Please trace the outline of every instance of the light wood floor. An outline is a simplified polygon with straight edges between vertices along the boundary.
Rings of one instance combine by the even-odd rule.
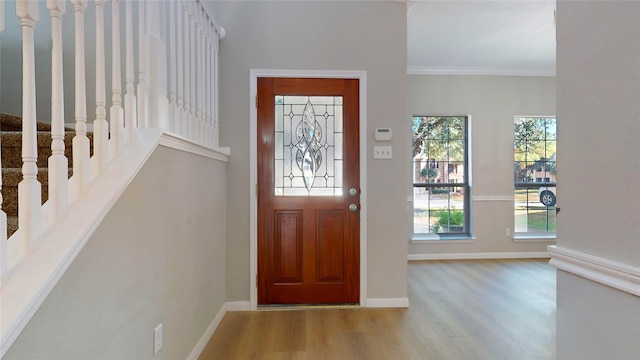
[[[410,307],[406,309],[373,309],[369,308],[337,309],[312,309],[283,311],[230,312],[226,314],[200,357],[201,360],[216,359],[462,359],[499,359],[518,360],[555,358],[555,342],[556,284],[555,269],[548,265],[546,260],[475,260],[471,261],[430,261],[409,263],[409,295]]]

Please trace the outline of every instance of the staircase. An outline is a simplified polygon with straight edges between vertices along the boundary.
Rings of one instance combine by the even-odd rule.
[[[23,59],[21,71],[3,71],[3,82],[22,84],[22,116],[0,114],[0,137],[3,199],[0,224],[5,220],[10,240],[0,234],[0,311],[0,358],[4,355],[118,198],[160,141],[182,150],[226,160],[228,153],[219,149],[218,112],[219,42],[226,34],[207,11],[204,0],[158,1],[71,1],[67,0],[23,1],[0,0],[0,28],[4,49],[7,44],[20,44]],[[52,122],[54,131],[64,124],[65,119],[74,119],[73,128],[79,129],[77,136],[70,128],[64,135],[66,160],[59,154],[51,156],[51,124],[37,122],[37,116]],[[51,112],[38,111],[36,95],[51,99]],[[95,91],[87,92],[87,76],[95,80]],[[64,84],[74,84],[73,94],[65,90]],[[88,124],[94,134],[81,135]],[[73,106],[63,106],[68,97],[73,97]],[[52,39],[44,47],[36,39]],[[106,78],[111,78],[111,89],[107,89]],[[85,23],[85,13],[91,13],[90,21]],[[65,71],[68,62],[74,71]]]
[[[4,113],[0,113],[0,133],[2,176],[2,195],[3,199],[2,208],[7,213],[7,236],[9,237],[18,229],[18,185],[22,178],[22,157],[21,153],[22,145],[22,120],[20,116]],[[37,139],[38,157],[37,161],[38,171],[37,179],[41,184],[41,195],[43,204],[48,200],[48,159],[51,155],[51,125],[43,122],[37,122]],[[65,155],[68,160],[69,173],[68,178],[72,176],[72,140],[75,135],[73,129],[66,128],[64,143],[65,143]],[[87,134],[92,145],[92,132]],[[90,149],[92,155],[92,146]]]

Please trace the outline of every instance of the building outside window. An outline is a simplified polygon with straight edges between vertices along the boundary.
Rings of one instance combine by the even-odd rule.
[[[515,117],[514,122],[514,203],[515,229],[516,235],[521,234],[527,235],[540,234],[547,235],[556,233],[556,205],[557,201],[556,182],[556,117]]]
[[[414,213],[413,218],[413,232],[417,235],[439,235],[439,237],[470,235],[469,219],[468,146],[468,116],[413,116],[412,121],[413,143],[413,164],[412,168]]]

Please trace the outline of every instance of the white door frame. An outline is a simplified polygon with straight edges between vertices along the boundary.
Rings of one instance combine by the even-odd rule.
[[[360,306],[366,306],[367,262],[366,240],[367,194],[366,188],[367,182],[366,172],[367,138],[367,93],[367,75],[366,71],[280,70],[258,69],[250,69],[250,94],[249,98],[250,116],[250,232],[250,310],[257,310],[257,221],[258,217],[256,189],[257,185],[257,110],[255,104],[257,92],[257,77],[318,78],[343,78],[359,80],[359,93],[360,173],[361,202],[360,223]]]

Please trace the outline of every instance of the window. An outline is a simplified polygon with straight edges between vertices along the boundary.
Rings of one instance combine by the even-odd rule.
[[[556,119],[552,117],[516,117],[514,121],[514,190],[515,232],[531,234],[539,233],[546,234],[556,232]]]
[[[413,225],[413,234],[437,234],[441,237],[466,235],[470,234],[469,223],[468,144],[468,118],[464,116],[413,116],[412,121],[413,143],[413,202],[414,206]]]

